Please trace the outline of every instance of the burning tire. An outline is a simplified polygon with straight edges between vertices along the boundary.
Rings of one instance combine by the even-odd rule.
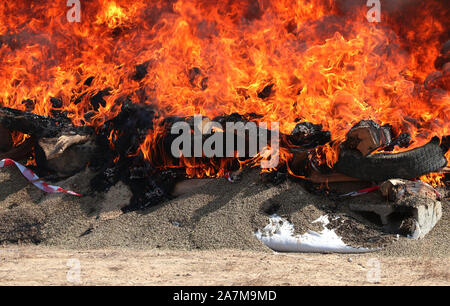
[[[447,165],[447,161],[444,155],[444,150],[439,146],[440,142],[439,137],[434,137],[429,143],[421,147],[397,154],[381,153],[371,155],[364,157],[359,151],[353,150],[341,150],[338,162],[335,166],[336,171],[340,172],[346,175],[368,181],[382,181],[393,178],[413,179],[429,173],[434,172]]]

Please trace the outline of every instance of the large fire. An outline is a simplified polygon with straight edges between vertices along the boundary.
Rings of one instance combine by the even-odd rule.
[[[279,122],[281,133],[289,133],[299,120],[322,124],[325,130],[330,130],[333,140],[342,140],[349,129],[360,120],[371,119],[381,124],[391,124],[397,133],[409,132],[414,142],[410,148],[422,145],[434,136],[450,135],[450,98],[446,90],[425,90],[422,85],[427,75],[435,70],[433,63],[439,53],[440,46],[448,37],[448,10],[443,1],[415,1],[414,7],[393,7],[392,3],[402,3],[406,1],[393,1],[383,9],[381,23],[370,23],[366,18],[367,7],[364,1],[355,1],[358,5],[348,5],[349,1],[315,0],[308,1],[286,0],[277,1],[257,0],[204,1],[200,0],[156,1],[102,0],[82,1],[81,22],[68,22],[66,1],[42,2],[41,1],[3,1],[0,5],[0,105],[50,116],[55,109],[65,112],[75,125],[89,124],[98,127],[119,113],[121,106],[117,101],[127,96],[132,102],[155,105],[161,118],[173,115],[186,116],[200,114],[210,117],[237,112],[241,114],[254,113],[261,115],[260,121]],[[148,159],[152,158],[151,145],[156,136],[154,129],[140,148]],[[336,147],[323,147],[329,165],[336,161]],[[53,96],[64,102],[56,107],[51,102]],[[211,169],[205,168],[204,175],[211,175]],[[97,95],[97,104],[90,102]]]

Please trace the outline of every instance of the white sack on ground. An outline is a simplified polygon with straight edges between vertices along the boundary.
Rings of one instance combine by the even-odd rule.
[[[267,246],[275,251],[284,252],[308,252],[331,253],[360,253],[374,251],[366,248],[357,248],[346,245],[338,235],[333,231],[325,227],[329,222],[327,215],[322,216],[312,223],[321,222],[323,225],[323,229],[321,232],[317,232],[309,230],[303,235],[294,235],[294,227],[288,220],[276,215],[272,215],[270,218],[270,223],[261,231],[255,233],[256,237]]]

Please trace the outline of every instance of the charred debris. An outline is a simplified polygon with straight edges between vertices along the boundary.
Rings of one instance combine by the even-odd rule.
[[[34,155],[36,164],[33,169],[41,176],[54,180],[72,175],[88,167],[96,173],[91,182],[92,192],[105,192],[120,180],[129,186],[133,194],[130,205],[124,208],[125,211],[144,209],[171,198],[171,191],[177,182],[187,178],[186,169],[181,166],[165,167],[165,165],[183,165],[179,159],[170,155],[170,146],[175,136],[168,132],[172,124],[179,121],[188,122],[194,130],[192,117],[169,117],[161,120],[152,106],[132,103],[126,99],[118,116],[107,122],[97,130],[88,126],[74,126],[64,114],[56,114],[52,117],[39,116],[32,113],[8,108],[0,108],[0,132],[2,141],[0,149],[7,153],[0,153],[0,157],[22,159]],[[277,184],[289,177],[296,180],[300,179],[313,191],[318,188],[311,188],[311,183],[338,182],[355,180],[372,181],[382,181],[393,178],[413,179],[425,174],[438,171],[448,165],[444,155],[450,147],[450,137],[434,138],[424,146],[401,153],[389,153],[395,148],[406,148],[412,143],[409,134],[397,134],[390,125],[381,126],[371,120],[365,120],[358,123],[347,133],[346,140],[339,145],[339,160],[333,168],[318,163],[317,149],[326,144],[333,145],[330,132],[324,131],[321,125],[304,122],[299,122],[290,134],[280,134],[280,146],[288,149],[293,156],[273,171],[261,174],[262,181]],[[231,172],[239,170],[238,158],[195,158],[192,162],[214,168],[225,167],[224,172]],[[158,135],[151,150],[151,160],[146,159],[139,149],[147,137],[156,128],[167,131]],[[217,122],[248,122],[259,118],[256,114],[235,114],[213,118]],[[20,146],[12,148],[11,131],[30,135]],[[251,157],[240,157],[241,162]],[[202,140],[208,139],[206,134]],[[207,117],[203,122],[210,121]]]

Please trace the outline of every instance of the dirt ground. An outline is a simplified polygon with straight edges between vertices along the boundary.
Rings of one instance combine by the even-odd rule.
[[[245,285],[255,286],[270,285],[450,285],[450,268],[448,260],[422,257],[414,258],[381,256],[376,253],[358,255],[314,254],[287,254],[232,250],[200,251],[122,250],[118,249],[75,251],[39,246],[18,246],[12,247],[0,248],[0,285]]]
[[[0,170],[0,285],[373,285],[446,285],[450,284],[449,257],[450,236],[448,232],[450,221],[449,200],[443,201],[443,216],[434,229],[423,240],[414,240],[403,237],[396,238],[348,218],[353,225],[346,230],[337,231],[345,241],[357,247],[372,243],[373,248],[383,244],[383,249],[376,252],[356,255],[320,254],[287,254],[275,253],[258,241],[253,233],[268,224],[268,215],[275,212],[291,221],[297,233],[320,229],[311,222],[322,215],[336,213],[341,204],[323,196],[310,194],[294,182],[286,182],[277,186],[261,183],[256,173],[249,173],[236,183],[230,183],[223,179],[206,180],[197,186],[189,184],[173,199],[144,211],[123,214],[119,209],[128,203],[130,195],[128,188],[120,183],[105,194],[89,194],[89,173],[82,173],[57,184],[85,194],[83,198],[45,194],[30,185],[15,168]],[[353,201],[383,201],[379,195],[373,194]]]
[[[290,181],[277,185],[262,183],[257,169],[246,173],[239,182],[231,183],[224,178],[202,181],[200,186],[192,186],[190,181],[186,181],[188,185],[177,197],[145,210],[122,214],[120,208],[128,204],[131,196],[129,188],[121,183],[114,186],[105,194],[92,194],[89,189],[90,172],[81,173],[57,184],[84,194],[81,198],[65,195],[45,194],[29,184],[14,167],[0,171],[0,243],[29,242],[69,249],[105,249],[113,247],[139,249],[199,250],[232,249],[259,251],[271,251],[255,238],[255,232],[269,223],[269,215],[275,213],[289,220],[295,227],[296,234],[302,234],[309,230],[321,231],[322,225],[311,223],[322,215],[334,213],[332,207],[336,207],[335,203],[323,196],[314,195],[304,190],[300,184]],[[354,220],[349,220],[351,229],[338,232],[345,242],[355,247],[364,247],[375,248],[392,243],[394,237],[389,237],[378,231],[358,223]]]

